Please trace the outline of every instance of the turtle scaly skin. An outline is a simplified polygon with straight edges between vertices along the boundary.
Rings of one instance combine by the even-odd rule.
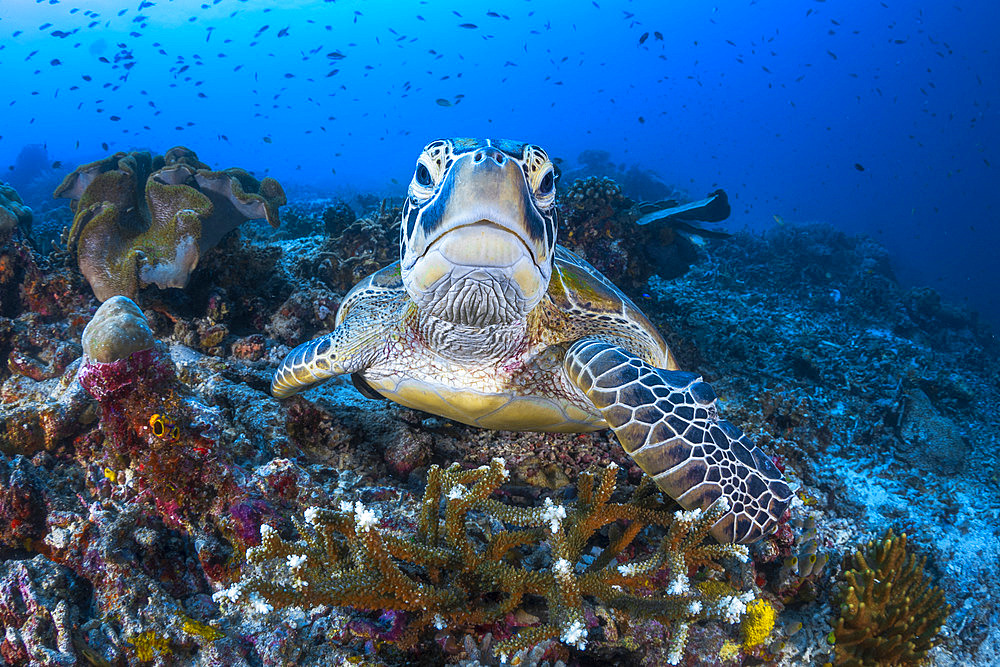
[[[696,375],[680,372],[662,337],[634,303],[586,261],[556,244],[554,165],[539,146],[500,140],[452,139],[430,142],[420,155],[402,212],[400,260],[368,277],[348,293],[338,311],[334,332],[294,348],[275,374],[271,393],[282,399],[335,375],[352,374],[358,387],[401,404],[475,426],[508,430],[586,432],[610,427],[639,466],[686,509],[703,509],[722,496],[731,509],[713,526],[713,535],[722,542],[750,543],[772,531],[791,500],[791,491],[769,458],[735,427],[717,416],[715,392]]]

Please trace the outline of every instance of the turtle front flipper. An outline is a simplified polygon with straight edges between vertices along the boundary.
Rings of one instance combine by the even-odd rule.
[[[791,500],[792,492],[771,460],[738,429],[717,416],[715,392],[695,374],[656,368],[623,348],[598,339],[586,338],[572,344],[565,357],[564,367],[569,379],[583,391],[613,429],[624,448],[647,474],[685,509],[704,509],[721,496],[727,498],[730,509],[712,528],[713,535],[721,542],[752,543],[772,531]]]
[[[273,377],[271,388],[272,395],[279,399],[286,398],[337,375],[356,373],[365,369],[368,365],[374,332],[377,328],[366,326],[355,317],[350,317],[336,327],[333,332],[297,346],[285,358]]]

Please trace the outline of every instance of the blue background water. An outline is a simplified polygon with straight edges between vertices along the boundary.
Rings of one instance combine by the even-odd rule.
[[[1000,6],[990,2],[931,3],[862,1],[616,2],[402,2],[185,0],[145,2],[1,0],[0,10],[0,166],[14,163],[24,144],[45,144],[44,164],[61,161],[60,173],[118,150],[186,145],[215,167],[240,166],[293,183],[401,194],[421,145],[438,136],[479,135],[516,138],[539,143],[572,166],[581,150],[606,149],[615,162],[642,165],[697,197],[723,186],[734,201],[730,228],[825,221],[847,231],[870,233],[891,250],[899,276],[908,284],[928,284],[1000,324],[997,204],[999,62],[995,42]],[[2,166],[0,180],[17,176]]]

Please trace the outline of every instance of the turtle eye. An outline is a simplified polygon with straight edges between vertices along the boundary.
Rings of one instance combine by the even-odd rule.
[[[551,194],[554,188],[554,174],[552,170],[549,170],[542,179],[538,188],[538,193],[542,195],[547,195]]]
[[[416,182],[423,187],[430,187],[433,183],[431,175],[426,166],[421,162],[417,167],[415,175]]]

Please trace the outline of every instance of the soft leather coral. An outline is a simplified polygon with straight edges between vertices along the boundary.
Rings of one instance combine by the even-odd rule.
[[[74,217],[66,248],[76,255],[79,268],[101,302],[119,294],[134,298],[140,288],[153,283],[162,288],[184,288],[202,256],[232,230],[249,219],[265,219],[276,229],[280,224],[279,207],[287,202],[279,182],[268,177],[260,181],[238,167],[214,172],[186,147],[174,147],[161,157],[146,152],[116,153],[108,158],[77,167],[56,190],[53,197],[71,199]]]
[[[0,232],[7,231],[17,226],[24,228],[30,227],[32,216],[31,209],[25,205],[14,188],[4,183],[0,183]]]

